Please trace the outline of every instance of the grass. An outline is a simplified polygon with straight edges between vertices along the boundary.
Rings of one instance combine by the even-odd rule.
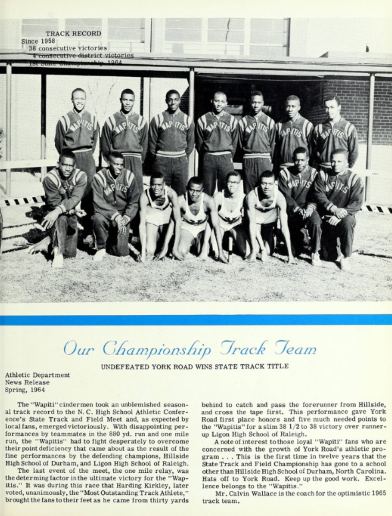
[[[10,207],[3,210],[5,230],[4,253],[0,262],[0,274],[1,280],[0,301],[9,303],[18,302],[83,302],[168,301],[177,302],[202,301],[219,302],[236,301],[240,302],[281,301],[385,301],[391,299],[392,274],[391,215],[361,212],[357,217],[356,239],[354,247],[360,250],[353,255],[351,272],[342,272],[334,262],[323,262],[320,268],[311,267],[309,257],[302,255],[295,265],[290,266],[285,263],[286,257],[279,254],[274,255],[268,263],[246,263],[235,255],[230,266],[209,260],[204,263],[192,256],[184,262],[169,260],[144,264],[136,263],[131,257],[119,258],[109,256],[101,263],[93,263],[91,254],[80,249],[76,258],[66,260],[62,270],[51,269],[51,263],[43,254],[29,255],[26,250],[16,250],[15,244],[36,241],[42,237],[41,233],[30,226],[20,226],[32,221],[31,214],[35,207]]]

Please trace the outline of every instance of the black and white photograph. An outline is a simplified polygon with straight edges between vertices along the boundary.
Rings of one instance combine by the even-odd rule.
[[[1,302],[9,303],[128,302],[266,302],[388,301],[391,292],[392,150],[392,49],[389,18],[231,18],[227,17],[179,18],[75,18],[0,19],[0,116]]]

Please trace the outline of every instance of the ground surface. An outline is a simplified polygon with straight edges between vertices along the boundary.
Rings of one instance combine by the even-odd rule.
[[[211,261],[201,262],[192,256],[184,262],[170,260],[145,264],[136,263],[131,257],[119,258],[109,256],[101,264],[92,262],[92,255],[80,249],[76,258],[66,260],[62,270],[51,269],[51,262],[43,255],[28,255],[26,249],[18,250],[21,245],[41,239],[43,234],[31,224],[38,207],[29,205],[3,209],[4,223],[3,255],[0,261],[0,302],[90,302],[161,301],[183,302],[196,301],[239,301],[385,301],[391,299],[392,273],[392,215],[361,212],[357,217],[355,248],[360,251],[352,257],[352,271],[343,273],[335,262],[323,262],[321,267],[313,268],[308,257],[304,255],[292,266],[287,265],[285,256],[277,254],[266,265],[259,262],[248,264],[235,256],[230,266]]]

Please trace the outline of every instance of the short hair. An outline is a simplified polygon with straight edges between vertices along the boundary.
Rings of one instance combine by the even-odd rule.
[[[307,150],[305,147],[298,147],[294,150],[293,155],[293,157],[297,155],[298,154],[303,153],[307,155],[305,156],[309,156],[308,148]]]
[[[161,172],[155,171],[157,172],[153,172],[150,177],[150,184],[152,183],[153,179],[163,179],[164,181],[164,176]]]
[[[227,102],[227,95],[222,91],[216,91],[213,95],[212,97],[212,101],[214,99],[216,95],[221,95],[225,96]]]
[[[169,90],[166,94],[166,98],[165,96],[166,100],[170,95],[175,94],[179,96],[181,99],[181,97],[180,93],[176,90],[174,89]]]
[[[198,176],[195,176],[190,178],[187,184],[187,189],[189,189],[191,184],[201,186],[203,187],[203,182],[202,178]]]
[[[300,100],[298,96],[295,95],[291,95],[287,97],[286,102],[291,100],[295,100],[299,102],[300,104]]]
[[[262,93],[258,90],[253,90],[251,93],[250,97],[251,99],[255,96],[261,96],[263,99],[264,101],[264,97]]]
[[[231,171],[233,172],[229,172],[226,177],[226,181],[227,183],[230,177],[235,177],[241,179],[241,175],[240,173],[236,171]]]
[[[76,88],[72,91],[71,95],[71,99],[73,99],[73,95],[77,92],[79,91],[84,93],[86,97],[86,93],[85,90],[84,90],[81,88]]]
[[[331,154],[331,157],[335,155],[340,154],[344,155],[347,160],[348,158],[348,153],[345,149],[341,148],[336,148],[338,149],[334,149]]]
[[[73,159],[74,163],[76,163],[76,157],[74,153],[74,152],[69,149],[65,149],[63,150],[62,150],[59,156],[59,161],[60,163],[63,158]]]
[[[111,159],[111,158],[116,159],[122,159],[124,162],[124,157],[122,153],[114,150],[109,153],[108,158],[109,162]]]
[[[129,88],[124,89],[121,93],[120,98],[121,99],[124,94],[129,94],[135,96],[135,94],[133,90]]]
[[[323,101],[324,105],[326,101],[330,101],[334,100],[336,101],[338,106],[342,105],[341,104],[340,98],[334,93],[330,93],[332,94],[328,94],[324,97]]]
[[[260,177],[259,184],[261,184],[262,179],[265,178],[275,178],[274,172],[270,170],[267,170],[263,172]]]

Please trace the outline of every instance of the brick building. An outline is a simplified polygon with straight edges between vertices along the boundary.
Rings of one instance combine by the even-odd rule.
[[[55,126],[59,117],[70,109],[70,92],[78,86],[87,91],[87,109],[95,113],[102,125],[106,118],[119,109],[119,95],[122,89],[129,87],[135,91],[136,99],[134,110],[149,118],[165,108],[164,97],[168,89],[177,88],[183,96],[182,109],[197,117],[208,108],[212,92],[221,89],[227,92],[231,111],[239,116],[248,110],[247,101],[251,90],[257,88],[263,92],[270,116],[277,121],[283,116],[284,100],[290,94],[299,95],[302,105],[302,114],[316,124],[323,120],[322,98],[326,93],[335,92],[342,98],[342,115],[357,126],[360,142],[360,156],[357,167],[365,168],[368,145],[370,97],[370,75],[374,76],[374,106],[371,167],[380,170],[381,175],[372,179],[372,202],[391,203],[392,182],[387,175],[386,164],[392,157],[392,120],[389,107],[392,101],[392,55],[365,53],[361,41],[350,43],[346,53],[336,52],[333,47],[324,46],[323,56],[312,56],[311,49],[317,34],[319,39],[326,21],[319,25],[304,19],[175,18],[161,19],[134,18],[126,19],[94,19],[0,20],[0,90],[7,92],[7,71],[11,95],[10,154],[6,159],[19,160],[57,157],[54,145]],[[0,126],[6,131],[7,96],[5,92],[0,97]],[[76,57],[53,59],[52,53],[70,54]],[[6,156],[7,142],[2,142],[3,160]],[[325,45],[338,43],[324,36]],[[192,163],[190,174],[194,172],[196,165]]]

